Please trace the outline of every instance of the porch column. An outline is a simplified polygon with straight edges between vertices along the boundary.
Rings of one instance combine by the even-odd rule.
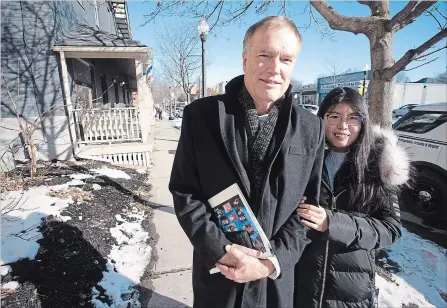
[[[59,51],[60,56],[61,72],[62,81],[63,97],[64,97],[63,102],[66,108],[68,116],[68,123],[70,138],[71,138],[73,155],[76,155],[76,147],[77,137],[76,133],[73,112],[73,104],[72,106],[70,87],[68,77],[68,73],[64,51]]]
[[[135,60],[138,96],[138,106],[140,113],[140,122],[142,135],[142,139],[143,143],[149,143],[150,141],[149,134],[150,136],[150,129],[152,121],[154,121],[154,117],[152,116],[153,108],[153,101],[151,93],[144,74],[143,75],[144,66],[144,62],[139,60]]]

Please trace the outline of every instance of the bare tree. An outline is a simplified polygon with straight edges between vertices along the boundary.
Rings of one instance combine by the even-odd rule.
[[[447,37],[447,16],[439,8],[435,1],[409,1],[403,9],[391,18],[389,0],[377,1],[357,1],[361,4],[368,6],[371,11],[371,15],[367,17],[347,17],[336,12],[327,2],[323,1],[311,1],[307,9],[309,16],[309,23],[314,23],[323,35],[331,34],[312,9],[319,12],[326,21],[331,29],[366,35],[370,42],[372,79],[369,85],[370,112],[373,122],[387,127],[391,126],[392,101],[395,76],[398,72],[412,70],[436,60],[436,58],[429,61],[427,57],[447,47],[431,48]],[[145,16],[148,23],[159,15],[197,17],[205,16],[210,22],[212,30],[217,25],[226,25],[233,21],[243,18],[249,11],[262,14],[271,6],[278,6],[278,14],[289,16],[290,12],[286,1],[272,1],[268,0],[236,2],[221,0],[217,2],[207,1],[192,2],[181,0],[173,1],[161,0],[156,3],[156,8],[149,14]],[[417,47],[409,50],[396,62],[393,57],[393,35],[419,18],[423,14],[430,15],[436,20],[439,30],[424,43]],[[423,61],[423,63],[410,68],[406,68],[413,61]]]
[[[335,60],[328,60],[326,66],[326,68],[329,74],[325,77],[330,77],[331,79],[331,83],[333,88],[337,87],[339,76],[341,73],[341,72],[340,68]]]
[[[157,35],[158,45],[156,52],[158,52],[158,58],[166,78],[174,84],[180,86],[189,100],[192,88],[193,88],[200,73],[201,63],[200,51],[198,47],[199,40],[197,35],[192,27],[183,27],[181,28],[165,28],[165,30]]]
[[[388,1],[357,1],[368,6],[372,12],[370,17],[349,17],[341,15],[324,1],[311,1],[312,6],[325,18],[332,29],[350,32],[357,34],[361,33],[367,36],[370,42],[371,63],[372,71],[372,79],[369,85],[369,92],[370,112],[373,122],[387,127],[391,127],[391,112],[393,107],[392,103],[394,84],[394,76],[401,71],[414,69],[422,65],[407,69],[408,65],[415,60],[420,60],[447,47],[442,47],[433,51],[429,49],[447,36],[446,19],[442,14],[435,15],[439,10],[435,5],[437,1],[411,1],[399,12],[391,18]],[[418,47],[407,51],[402,58],[396,62],[393,57],[392,41],[394,34],[413,22],[425,12],[431,14],[438,22],[439,32]],[[440,23],[439,18],[444,18],[444,22]]]
[[[447,72],[444,72],[439,74],[434,78],[434,82],[436,83],[447,84]]]
[[[303,82],[294,78],[291,79],[291,84],[293,88],[294,89],[295,89],[299,88],[303,86]]]
[[[1,128],[13,130],[19,132],[19,137],[20,135],[24,145],[24,149],[28,160],[29,169],[31,178],[37,176],[37,150],[39,145],[36,141],[35,134],[38,130],[43,130],[45,120],[51,117],[59,110],[63,110],[68,106],[66,103],[66,98],[64,98],[50,106],[50,107],[42,112],[36,119],[32,119],[23,115],[18,109],[16,100],[14,98],[7,84],[5,76],[2,71],[2,82],[11,102],[18,123],[17,125],[17,129],[6,127],[0,125]],[[80,105],[76,106],[85,109],[84,115],[93,107],[93,102],[101,99],[105,92],[113,86],[113,84],[107,88],[99,97],[90,101],[85,101]],[[18,69],[17,76],[21,75]]]
[[[167,82],[163,81],[158,81],[151,84],[151,89],[153,97],[155,104],[160,104],[170,98],[169,84]]]
[[[411,82],[410,81],[410,80],[406,73],[403,71],[402,71],[397,74],[396,75],[396,82],[401,83]]]

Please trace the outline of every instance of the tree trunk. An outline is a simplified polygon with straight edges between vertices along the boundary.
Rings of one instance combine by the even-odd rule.
[[[30,177],[33,178],[37,175],[37,156],[36,149],[32,135],[29,135],[28,138],[28,148],[30,159],[29,161]]]
[[[381,73],[383,69],[390,67],[395,63],[392,54],[393,49],[392,42],[392,33],[387,32],[383,33],[381,37],[373,36],[369,37],[370,45],[372,77],[368,87],[369,105],[369,112],[372,123],[377,124],[383,127],[391,128],[392,122],[392,118],[394,87],[394,77],[389,80],[383,78]]]

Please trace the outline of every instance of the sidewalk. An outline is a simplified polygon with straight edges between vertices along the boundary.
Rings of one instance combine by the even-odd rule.
[[[156,246],[156,251],[158,259],[153,270],[152,289],[154,292],[148,304],[148,307],[163,307],[170,308],[191,307],[193,301],[191,272],[192,262],[192,247],[189,241],[179,224],[174,211],[172,197],[168,189],[170,174],[177,145],[180,134],[180,130],[173,127],[174,123],[172,121],[165,120],[161,121],[157,121],[155,127],[155,141],[154,150],[152,154],[152,164],[149,181],[152,186],[151,192],[152,196],[150,201],[154,203],[154,207],[160,206],[160,208],[155,209],[153,221],[155,225],[156,231],[159,237]]]

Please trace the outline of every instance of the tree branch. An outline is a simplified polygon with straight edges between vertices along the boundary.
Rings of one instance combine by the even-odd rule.
[[[417,6],[418,2],[417,0],[411,0],[413,1],[409,1],[404,8],[400,11],[388,22],[387,26],[387,30],[390,31],[391,31],[394,26],[399,22],[409,15],[416,6]]]
[[[423,1],[419,3],[416,1],[410,1],[404,8],[404,9],[393,17],[388,23],[387,27],[388,31],[392,31],[396,32],[400,30],[413,22],[429,8],[434,5],[437,1]]]
[[[385,18],[389,18],[390,12],[389,5],[388,1],[356,1],[359,3],[365,5],[369,7],[371,11],[371,15]]]
[[[218,15],[215,22],[214,23],[210,28],[210,30],[211,32],[218,23],[220,19],[221,14],[224,4],[223,0],[221,0],[216,7],[220,5],[220,7]],[[211,16],[210,14],[209,16]],[[214,14],[214,11],[213,12]]]
[[[447,29],[443,29],[434,36],[424,43],[415,49],[408,50],[402,58],[396,62],[393,66],[382,71],[381,76],[386,80],[391,80],[391,78],[399,72],[405,69],[408,64],[419,57],[431,47],[436,44],[444,38],[447,37]]]
[[[434,14],[433,14],[429,9],[426,13],[432,17],[437,23],[440,30],[444,28],[440,22]]]
[[[404,71],[410,71],[418,68],[428,64],[432,62],[433,62],[439,58],[440,57],[436,57],[436,58],[431,60],[427,62],[417,66],[409,69],[405,69]]]
[[[366,30],[365,23],[369,22],[371,19],[367,17],[347,17],[336,12],[332,7],[328,6],[327,1],[310,1],[311,5],[325,18],[329,25],[332,29],[337,30],[345,31],[355,33],[353,34],[363,33],[365,34]]]
[[[447,48],[447,46],[443,46],[445,47],[442,47],[434,51],[427,54],[422,55],[414,59],[414,60],[418,60],[422,58],[424,58],[437,52],[439,52],[439,51]]]
[[[447,17],[443,14],[442,13],[439,9],[439,8],[440,7],[436,6],[434,8],[446,21],[447,19]]]

